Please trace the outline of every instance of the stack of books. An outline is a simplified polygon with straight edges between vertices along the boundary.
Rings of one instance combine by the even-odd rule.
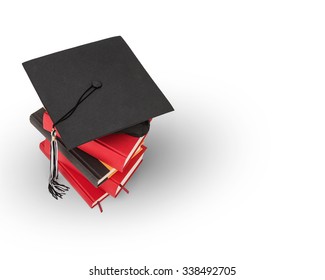
[[[140,137],[135,137],[124,133],[116,134],[111,134],[95,140],[88,142],[70,150],[65,147],[60,137],[59,131],[57,131],[59,151],[59,171],[84,200],[91,208],[98,206],[102,212],[100,202],[109,196],[116,198],[122,190],[129,193],[125,186],[142,162],[144,154],[147,148],[143,143],[147,135]],[[49,115],[45,109],[41,108],[30,116],[30,122],[46,139],[39,144],[40,149],[47,158],[50,158],[50,140],[53,123]]]

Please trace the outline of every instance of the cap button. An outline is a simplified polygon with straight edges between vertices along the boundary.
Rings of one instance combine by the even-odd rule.
[[[95,88],[101,88],[102,87],[102,83],[99,81],[92,81],[92,86]]]

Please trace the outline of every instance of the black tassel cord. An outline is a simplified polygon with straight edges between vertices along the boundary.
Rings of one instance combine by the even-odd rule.
[[[96,90],[102,87],[102,83],[98,81],[93,81],[92,84],[81,96],[74,107],[71,109],[57,121],[53,125],[51,135],[50,158],[50,173],[48,189],[49,191],[55,199],[62,198],[69,189],[69,187],[64,185],[57,182],[58,178],[58,145],[56,137],[56,131],[55,127],[60,123],[67,119],[74,113],[78,106]]]

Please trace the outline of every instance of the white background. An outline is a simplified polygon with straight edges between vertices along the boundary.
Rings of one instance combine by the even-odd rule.
[[[218,279],[324,279],[325,243],[324,212],[325,186],[324,80],[325,70],[324,1],[57,1],[1,1],[1,29],[0,73],[1,85],[1,150],[0,211],[1,279],[91,279],[87,271],[94,266],[123,268],[147,266],[180,269],[184,266],[237,266],[237,275]],[[129,183],[130,195],[123,194],[115,200],[109,198],[103,203],[104,213],[89,208],[72,189],[63,201],[54,201],[47,191],[48,162],[38,149],[38,143],[44,138],[29,124],[29,115],[42,106],[21,64],[24,61],[57,51],[109,37],[121,34],[173,105],[176,111],[154,120],[147,142],[148,150],[143,164]],[[159,279],[181,279],[181,275]],[[103,277],[100,279],[123,279],[123,277]],[[214,279],[202,276],[189,279]]]

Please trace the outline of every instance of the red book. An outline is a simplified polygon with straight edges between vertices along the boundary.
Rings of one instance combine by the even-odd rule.
[[[79,194],[90,207],[92,208],[97,205],[101,208],[99,203],[108,196],[108,193],[99,188],[95,188],[80,172],[80,171],[73,166],[59,151],[59,171]],[[47,140],[45,140],[40,143],[40,148],[43,153],[50,159],[50,142]]]
[[[123,172],[117,172],[107,180],[103,183],[100,186],[101,189],[108,193],[112,196],[115,197],[119,194],[122,189],[126,190],[128,192],[125,188],[125,186],[128,181],[132,176],[142,162],[143,158],[143,155],[147,148],[146,146],[142,145],[139,151],[137,151],[137,154],[132,157],[132,158],[126,166]]]
[[[80,149],[94,157],[111,166],[121,172],[123,172],[124,168],[132,157],[134,153],[141,144],[146,136],[140,137],[135,137],[125,134],[111,134],[89,142],[83,144],[77,147]],[[50,117],[46,111],[43,116],[43,128],[48,131],[52,130],[53,123]],[[56,136],[60,136],[58,131]]]
[[[147,148],[145,146],[141,146],[141,147],[134,157],[131,159],[129,163],[125,168],[124,172],[117,172],[111,177],[107,180],[102,183],[99,188],[94,187],[90,181],[64,156],[63,156],[59,150],[59,170],[61,173],[78,192],[85,200],[89,205],[89,206],[93,207],[97,204],[91,206],[88,202],[87,198],[90,196],[94,198],[92,204],[97,201],[96,197],[103,193],[107,194],[104,198],[109,194],[114,197],[116,197],[124,187],[128,181],[132,176],[141,163],[143,159],[143,155]],[[50,143],[47,139],[40,144],[40,147],[44,154],[49,158],[50,154]],[[79,192],[78,189],[83,189],[84,187],[87,194],[88,194],[86,198],[83,195],[84,192]],[[70,181],[70,177],[73,177],[74,180]],[[75,187],[75,183],[77,183],[77,187]],[[94,190],[100,190],[98,192]]]

